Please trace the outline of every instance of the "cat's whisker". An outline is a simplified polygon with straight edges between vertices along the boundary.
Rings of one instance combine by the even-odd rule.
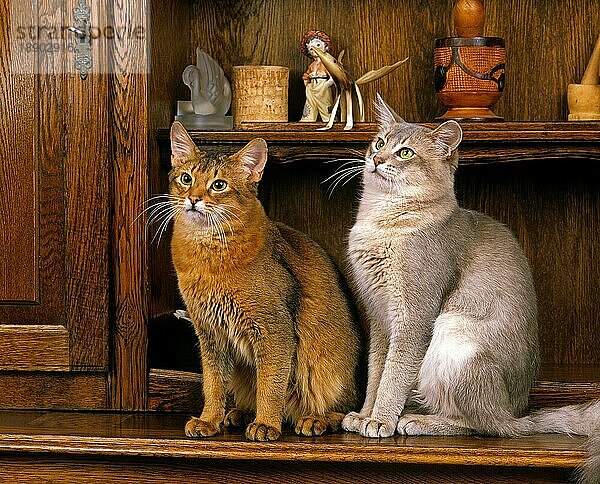
[[[344,186],[357,176],[362,174],[362,170],[355,173],[345,180],[340,186]]]
[[[334,192],[337,188],[342,187],[352,180],[354,178],[360,174],[356,173],[346,178],[346,181],[340,184],[339,182],[328,190],[327,195],[329,199],[332,197]]]
[[[355,168],[351,170],[348,170],[344,173],[339,176],[332,184],[327,191],[330,198],[333,193],[338,186],[343,186],[347,183],[352,179],[363,172],[363,167],[359,168]]]
[[[219,221],[226,224],[229,229],[230,233],[233,234],[233,229],[231,223],[231,219],[224,213],[217,211],[216,210],[215,215]]]
[[[226,204],[223,204],[219,205],[218,209],[224,213],[236,218],[239,222],[242,222],[241,218],[234,212],[235,207],[232,205]]]
[[[165,233],[168,226],[171,220],[181,212],[181,208],[178,207],[167,213],[164,219],[160,224],[158,229],[151,241],[152,244],[158,235],[157,245],[159,245],[163,234]]]
[[[354,175],[356,173],[360,173],[364,172],[362,167],[354,167],[344,170],[343,172],[339,172],[338,171],[337,176],[332,182],[330,188],[333,187],[342,180],[347,177],[350,176]]]
[[[136,208],[139,208],[151,203],[152,202],[156,200],[162,200],[175,201],[181,199],[181,197],[173,196],[175,195],[165,194],[161,194],[159,195],[155,195],[140,203]]]
[[[176,207],[170,204],[167,206],[159,207],[152,211],[149,215],[146,221],[146,225],[149,226],[153,224],[171,211],[176,209]]]
[[[339,170],[349,165],[352,166],[360,166],[364,165],[365,161],[363,160],[351,160],[353,161],[349,161],[342,164],[336,169]]]
[[[158,209],[154,212],[148,217],[146,225],[149,226],[160,220],[162,217],[167,215],[171,211],[179,209],[181,207],[170,205],[169,206],[165,206]]]
[[[149,218],[146,222],[146,226],[148,226],[162,216],[162,211],[167,208],[183,204],[184,198],[168,194],[161,194],[151,197],[140,205],[138,208],[143,206],[146,204],[151,204],[146,207],[136,216],[131,225],[132,226],[142,217],[148,212],[150,212]],[[151,203],[156,200],[159,202]]]
[[[158,210],[168,206],[172,206],[172,202],[168,201],[163,201],[165,202],[159,202],[147,207],[140,212],[132,222],[132,226],[145,214],[149,211],[158,211]]]
[[[335,172],[330,176],[321,182],[321,184],[325,183],[329,181],[337,176],[345,173],[351,171],[353,171],[358,169],[362,171],[364,167],[360,166],[352,166],[340,169]]]
[[[342,161],[350,163],[351,162],[357,162],[364,163],[364,158],[339,158],[337,159],[327,160],[323,163],[328,164],[338,162],[342,162]]]
[[[216,212],[208,212],[207,214],[212,226],[217,230],[217,236],[219,240],[222,251],[221,252],[221,261],[223,258],[223,252],[228,250],[227,238]]]
[[[213,214],[216,220],[220,225],[222,228],[223,224],[227,225],[231,233],[233,233],[233,229],[230,223],[229,224],[230,219],[227,218],[226,215],[218,210],[213,210]]]
[[[232,217],[236,219],[241,223],[243,224],[242,220],[235,214],[224,210],[220,210],[220,213],[228,219],[230,223],[232,221]]]

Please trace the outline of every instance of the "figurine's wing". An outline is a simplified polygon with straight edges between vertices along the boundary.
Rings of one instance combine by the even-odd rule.
[[[223,70],[215,60],[202,50],[197,49],[197,66],[201,74],[201,82],[200,91],[205,98],[211,104],[216,107],[223,103],[224,94],[228,88],[228,82],[224,74]],[[224,86],[227,82],[227,88]]]
[[[184,83],[193,90],[194,83],[198,82],[199,77],[199,73],[197,67],[193,65],[188,65],[184,70],[182,74],[182,78]]]
[[[399,61],[392,65],[386,66],[376,70],[372,70],[368,72],[355,81],[356,85],[366,84],[373,81],[378,79],[387,75],[396,69],[402,64],[408,60],[408,57],[403,60]]]

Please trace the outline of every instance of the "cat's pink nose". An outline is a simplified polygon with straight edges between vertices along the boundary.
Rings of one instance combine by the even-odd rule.
[[[380,164],[384,162],[384,160],[378,154],[373,157],[374,166],[375,165],[376,167]]]
[[[188,197],[192,205],[195,205],[200,199],[200,197],[198,196],[190,196]]]

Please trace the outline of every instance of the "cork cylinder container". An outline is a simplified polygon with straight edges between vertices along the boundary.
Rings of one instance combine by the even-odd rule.
[[[288,67],[274,66],[234,66],[232,80],[232,111],[234,127],[238,129],[242,127],[242,123],[251,122],[288,122],[288,93],[289,71]]]

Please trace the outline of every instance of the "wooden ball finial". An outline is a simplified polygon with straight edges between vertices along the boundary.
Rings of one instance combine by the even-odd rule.
[[[456,36],[461,37],[474,37],[483,36],[483,30],[485,18],[485,9],[481,0],[458,0],[453,11]]]

